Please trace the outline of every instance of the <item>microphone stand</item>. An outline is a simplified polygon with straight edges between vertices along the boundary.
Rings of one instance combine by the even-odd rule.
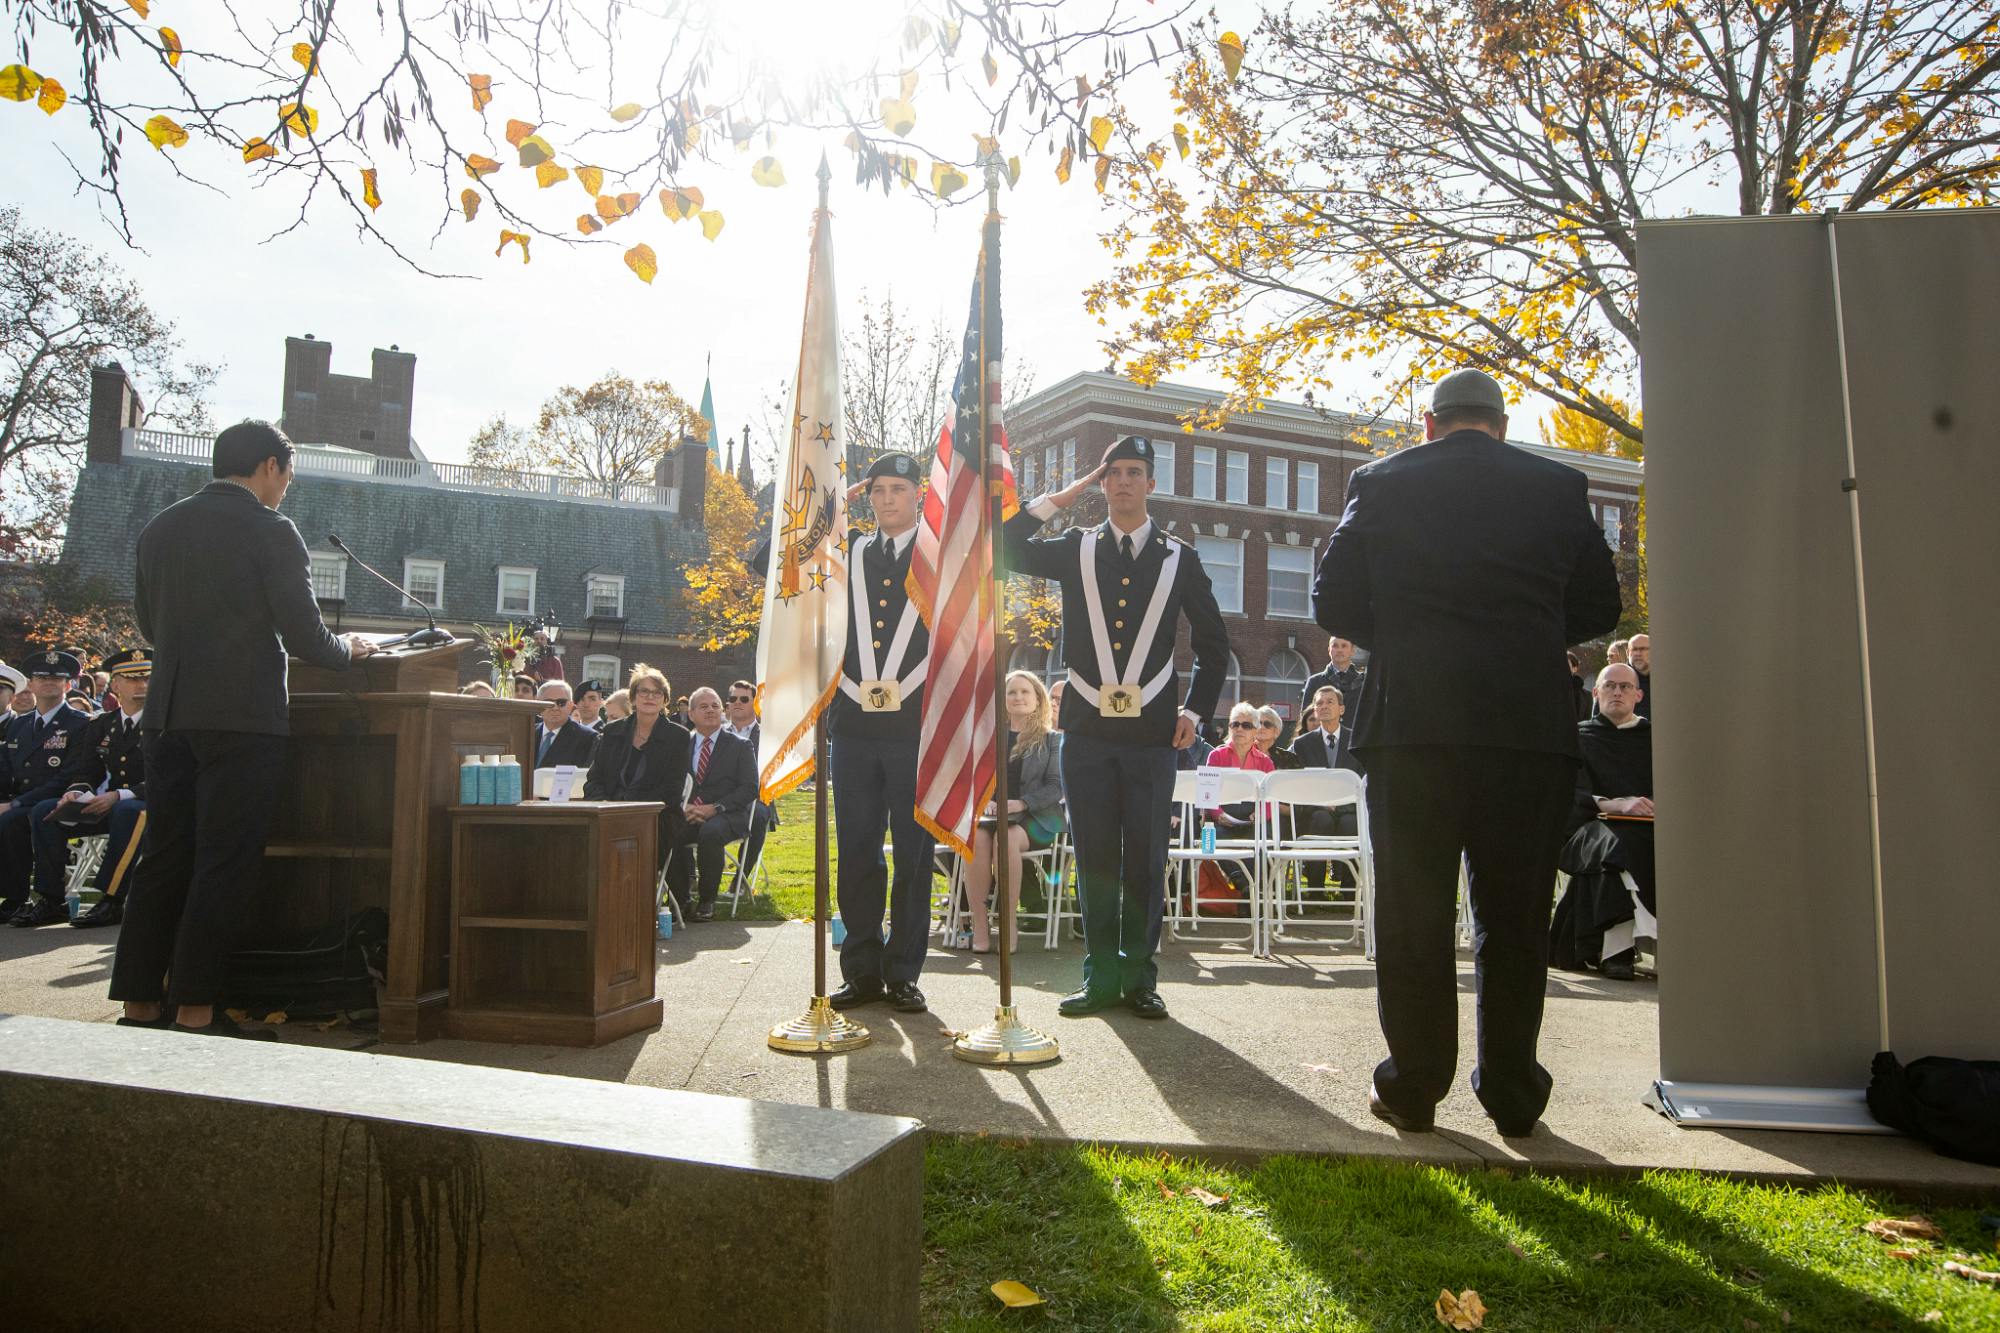
[[[378,648],[407,644],[414,647],[424,648],[449,645],[457,640],[449,631],[438,627],[430,608],[361,559],[335,534],[329,534],[329,543],[378,580],[391,588],[422,611],[429,623],[426,629],[414,631],[379,643]]]

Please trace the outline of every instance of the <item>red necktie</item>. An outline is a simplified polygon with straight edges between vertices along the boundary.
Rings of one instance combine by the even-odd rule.
[[[712,744],[712,738],[704,737],[702,743],[701,750],[698,758],[696,770],[696,781],[698,785],[705,780]]]

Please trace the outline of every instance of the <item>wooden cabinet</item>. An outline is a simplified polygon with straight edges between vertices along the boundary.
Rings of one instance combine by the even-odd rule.
[[[660,1024],[662,1008],[654,993],[658,803],[538,802],[511,806],[454,806],[451,810],[451,952],[446,1034],[473,1040],[593,1046]]]

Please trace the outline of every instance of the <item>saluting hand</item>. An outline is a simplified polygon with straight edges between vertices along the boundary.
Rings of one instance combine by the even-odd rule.
[[[1097,483],[1106,469],[1106,464],[1100,463],[1096,468],[1070,485],[1048,496],[1049,501],[1059,510],[1066,509],[1070,507]]]

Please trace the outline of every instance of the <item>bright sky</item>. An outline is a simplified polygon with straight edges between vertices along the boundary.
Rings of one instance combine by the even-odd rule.
[[[497,411],[526,424],[558,385],[588,383],[612,368],[636,378],[664,378],[694,402],[710,355],[719,424],[726,437],[761,422],[758,405],[796,365],[816,161],[824,148],[833,170],[834,237],[844,324],[855,323],[863,289],[878,298],[889,289],[924,322],[939,313],[954,334],[963,322],[978,244],[978,210],[965,206],[934,214],[913,192],[860,193],[839,133],[786,132],[771,149],[787,176],[780,189],[753,185],[749,170],[764,146],[686,172],[727,222],[714,243],[692,221],[670,224],[654,200],[586,245],[565,247],[537,237],[531,263],[492,254],[500,225],[489,208],[473,223],[442,214],[435,181],[383,156],[377,222],[426,265],[471,279],[424,278],[362,235],[336,200],[316,202],[304,227],[277,236],[297,215],[293,188],[250,189],[255,174],[231,151],[194,144],[174,154],[174,164],[227,195],[176,178],[156,150],[127,133],[125,187],[143,250],[128,250],[88,196],[76,196],[60,148],[88,168],[96,154],[78,103],[52,118],[10,103],[0,146],[0,176],[27,221],[85,241],[139,279],[153,308],[175,320],[189,354],[228,363],[211,401],[218,421],[279,414],[284,337],[309,333],[332,342],[335,373],[367,374],[370,349],[395,344],[417,356],[414,437],[431,458],[461,458],[471,433]],[[1083,312],[1080,292],[1109,265],[1096,233],[1106,225],[1086,167],[1061,186],[1040,146],[1024,157],[1020,186],[1001,195],[1005,219],[1003,300],[1010,356],[1024,356],[1042,387],[1105,363],[1095,320]],[[866,46],[854,8],[810,0],[726,4],[725,43],[749,44],[796,76]],[[919,140],[976,122],[934,78],[915,92]],[[517,200],[526,179],[500,132],[509,114],[536,119],[497,77],[487,153],[503,161]],[[177,25],[191,53],[211,10],[190,0],[153,0],[151,23]],[[584,190],[567,180],[536,196],[555,225],[589,206]],[[620,262],[623,250],[642,239],[658,251],[661,273],[648,287]],[[60,78],[68,50],[42,35],[35,56]],[[1156,80],[1148,95],[1163,138],[1173,120]],[[297,15],[296,0],[250,0],[247,9]],[[1221,9],[1247,31],[1255,10],[1239,2]],[[561,162],[581,160],[556,136]],[[339,54],[326,62],[337,84]]]

